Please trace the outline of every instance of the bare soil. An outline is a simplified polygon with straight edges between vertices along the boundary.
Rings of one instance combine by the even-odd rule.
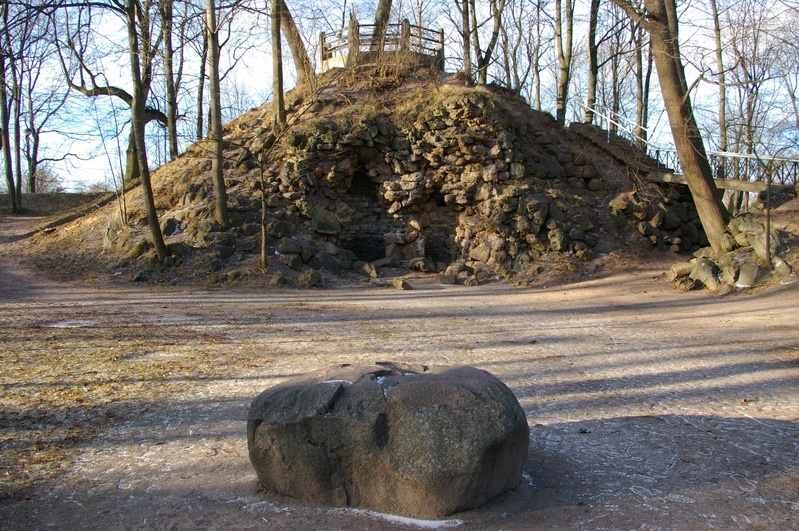
[[[102,283],[61,283],[29,268],[17,258],[36,219],[0,217],[0,529],[411,529],[423,527],[475,529],[799,529],[799,284],[721,297],[675,291],[660,277],[674,257],[635,262],[622,259],[580,283],[519,288],[496,282],[478,287],[442,286],[427,277],[410,278],[414,290],[343,285],[328,289],[303,291],[250,286],[213,289]],[[291,376],[335,364],[371,362],[470,364],[494,373],[513,390],[528,416],[531,433],[525,483],[479,509],[434,522],[402,519],[360,510],[324,507],[259,491],[246,451],[245,422],[248,404],[260,391]]]

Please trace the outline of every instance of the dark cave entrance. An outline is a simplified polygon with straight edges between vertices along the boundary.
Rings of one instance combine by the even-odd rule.
[[[440,192],[433,192],[430,197],[430,224],[426,232],[425,253],[427,257],[436,262],[450,263],[459,259],[460,250],[455,238],[456,230],[458,222],[457,213],[446,206],[443,196]]]
[[[389,231],[390,221],[383,205],[381,204],[378,185],[369,176],[365,168],[359,167],[354,172],[351,183],[345,194],[344,200],[353,210],[352,217],[342,236],[342,244],[344,248],[353,252],[359,260],[371,262],[385,257],[386,245],[383,235]]]

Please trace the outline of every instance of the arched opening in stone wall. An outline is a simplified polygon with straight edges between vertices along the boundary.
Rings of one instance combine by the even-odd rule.
[[[355,169],[350,185],[342,198],[353,211],[351,221],[344,229],[342,236],[342,244],[344,248],[353,252],[358,259],[365,261],[374,261],[385,257],[386,246],[384,236],[389,230],[390,220],[380,200],[378,185],[369,176],[366,169],[362,166]]]
[[[430,207],[429,215],[430,223],[427,229],[425,251],[426,256],[436,262],[450,263],[459,259],[460,249],[455,239],[456,229],[458,221],[456,212],[447,207],[442,194],[438,192],[433,192],[430,197],[429,203]]]

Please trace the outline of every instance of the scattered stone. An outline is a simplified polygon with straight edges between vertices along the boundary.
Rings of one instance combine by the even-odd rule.
[[[761,272],[761,268],[755,263],[750,262],[742,265],[740,269],[736,286],[740,288],[749,288],[757,286]]]
[[[247,427],[249,455],[263,489],[332,506],[356,506],[417,518],[436,518],[471,509],[520,484],[529,443],[529,430],[524,411],[510,390],[490,373],[470,367],[401,367],[388,362],[370,366],[343,366],[286,381],[260,394],[250,405]]]
[[[191,247],[181,242],[175,242],[167,244],[167,249],[170,254],[177,257],[185,257],[189,255],[193,251]]]
[[[321,274],[316,271],[312,269],[308,269],[299,274],[297,281],[297,286],[300,288],[305,288],[324,287],[324,282]]]
[[[379,271],[372,263],[360,261],[358,261],[353,264],[353,270],[357,272],[361,273],[371,278],[375,279],[379,277]]]
[[[781,257],[779,256],[774,256],[772,259],[772,265],[776,273],[781,276],[787,276],[792,274],[793,270],[792,266]]]
[[[128,255],[128,258],[135,259],[139,257],[152,247],[149,241],[143,240],[135,244],[131,250]]]
[[[284,287],[290,285],[290,280],[282,273],[278,272],[271,276],[269,282],[271,286],[278,287]]]
[[[666,274],[666,279],[671,282],[673,282],[686,276],[690,275],[694,268],[696,264],[689,262],[680,262],[672,265],[669,270]]]
[[[701,286],[701,283],[693,279],[688,276],[677,279],[675,284],[676,288],[681,291],[685,292],[697,289]]]
[[[689,275],[691,279],[701,282],[705,287],[712,291],[716,291],[719,287],[718,272],[716,265],[706,258],[702,257],[697,259],[693,268]]]
[[[343,269],[341,261],[339,259],[332,255],[323,252],[315,255],[309,260],[308,265],[315,269],[321,269],[335,275],[339,274]]]
[[[394,264],[395,260],[391,257],[386,257],[381,259],[370,262],[377,269],[385,267],[390,267]]]
[[[180,222],[173,217],[169,217],[164,219],[161,223],[161,227],[162,233],[165,237],[169,237],[174,235],[180,231]]]
[[[215,243],[208,246],[207,249],[211,256],[220,260],[225,260],[234,254],[234,247],[231,245],[227,245]]]
[[[392,280],[392,282],[393,286],[400,290],[412,290],[413,288],[406,280],[398,278]]]

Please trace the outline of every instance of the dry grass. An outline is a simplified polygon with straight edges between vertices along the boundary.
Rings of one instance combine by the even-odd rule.
[[[92,202],[105,195],[104,193],[45,193],[27,194],[23,194],[21,203],[23,208],[22,215],[31,216],[50,216],[70,210]],[[7,194],[0,194],[0,216],[6,216],[11,215],[9,208],[9,202]]]
[[[170,397],[177,396],[193,383],[228,374],[247,362],[234,356],[220,359],[213,346],[222,338],[179,327],[150,326],[112,327],[83,326],[81,322],[62,321],[48,326],[30,328],[10,326],[0,328],[0,386],[3,390],[0,412],[0,498],[23,499],[34,486],[55,476],[71,462],[80,448],[88,443],[117,419],[140,415],[153,408],[166,407]]]

